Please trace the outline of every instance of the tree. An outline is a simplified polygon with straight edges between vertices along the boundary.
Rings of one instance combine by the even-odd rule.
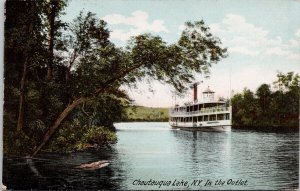
[[[241,94],[236,94],[231,98],[232,110],[232,123],[234,126],[238,126],[242,124],[242,117],[245,113],[242,111],[241,110],[243,107],[243,95]]]
[[[17,87],[19,88],[19,94],[17,127],[17,131],[23,130],[24,122],[25,98],[26,90],[25,85],[28,72],[36,62],[41,61],[41,55],[36,53],[39,46],[42,51],[42,47],[43,36],[41,32],[42,30],[42,21],[40,16],[42,3],[37,1],[26,1],[22,2],[14,1],[7,1],[6,4],[5,39],[6,37],[5,46],[5,85],[5,103],[9,103],[4,105],[5,111],[11,110],[9,105],[14,102],[14,95],[8,95],[10,91]],[[19,72],[19,76],[13,75]],[[15,84],[17,80],[19,83]]]
[[[55,46],[59,45],[61,43],[59,38],[58,38],[61,34],[60,30],[65,27],[66,27],[66,24],[61,21],[60,16],[64,13],[62,12],[66,5],[66,1],[62,0],[48,0],[50,1],[46,1],[43,8],[44,8],[45,20],[46,29],[48,42],[48,51],[47,72],[47,79],[51,81],[53,73],[54,57],[54,52]]]
[[[244,125],[248,126],[255,125],[255,124],[257,120],[257,103],[255,98],[253,92],[252,92],[248,89],[244,89],[243,96],[244,103],[245,113],[242,118],[243,120]]]
[[[88,101],[96,99],[100,95],[108,93],[113,94],[120,92],[118,88],[123,84],[131,85],[141,79],[146,77],[173,85],[179,91],[183,91],[187,83],[190,83],[193,79],[192,72],[207,72],[212,63],[216,63],[222,58],[226,57],[226,49],[221,48],[221,42],[209,32],[209,28],[205,26],[203,21],[192,23],[190,22],[186,23],[186,27],[178,43],[169,45],[159,37],[145,34],[133,37],[125,50],[115,47],[108,39],[109,35],[101,35],[107,33],[106,24],[103,20],[97,23],[91,22],[88,31],[94,31],[88,40],[91,45],[86,48],[83,52],[84,56],[80,56],[73,73],[70,91],[73,99],[54,121],[47,131],[42,141],[34,150],[31,156],[35,156],[47,142],[65,118],[79,105]],[[77,39],[80,43],[80,37],[73,33],[73,39]],[[86,22],[91,18],[87,17],[81,21]]]
[[[257,124],[258,115],[257,108],[257,101],[254,96],[253,92],[252,92],[248,89],[245,88],[242,94],[237,94],[233,96],[232,101],[233,109],[232,113],[233,117],[233,125],[242,126],[253,126]]]
[[[290,90],[294,88],[299,88],[300,84],[300,78],[299,74],[294,74],[294,72],[288,72],[287,74],[281,73],[283,72],[278,72],[277,76],[277,80],[273,83],[275,87],[276,88],[281,91],[285,91]]]
[[[267,115],[268,113],[271,99],[271,93],[270,86],[267,84],[263,84],[257,89],[256,94],[256,95],[258,99],[258,103],[261,111],[262,111],[262,115]]]
[[[299,75],[292,72],[288,72],[287,74],[281,73],[277,73],[277,79],[274,83],[275,87],[277,90],[273,92],[268,84],[263,84],[259,86],[256,92],[256,96],[249,90],[244,90],[243,94],[238,94],[234,95],[232,99],[233,111],[233,125],[242,126],[270,127],[276,127],[280,128],[298,126],[299,108],[299,94],[300,92]]]

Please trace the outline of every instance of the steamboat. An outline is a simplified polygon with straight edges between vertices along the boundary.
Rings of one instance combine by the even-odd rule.
[[[231,131],[232,120],[232,108],[228,100],[218,99],[220,100],[215,100],[214,96],[215,92],[208,87],[202,93],[202,102],[198,101],[197,94],[197,89],[198,83],[194,83],[192,86],[193,90],[193,101],[185,104],[181,106],[176,104],[175,107],[169,108],[169,123],[172,128],[178,128],[184,130],[190,130],[213,131]]]

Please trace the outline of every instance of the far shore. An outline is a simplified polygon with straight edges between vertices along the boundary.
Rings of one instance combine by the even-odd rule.
[[[271,132],[288,132],[295,133],[299,132],[299,127],[295,126],[241,126],[233,125],[232,128],[235,131],[244,131],[242,130],[249,131],[267,132],[273,133]],[[127,120],[118,122],[118,123],[122,123],[139,122],[168,122],[168,118],[166,121],[165,119],[159,120],[148,120],[140,119],[136,119],[134,120]]]
[[[299,132],[299,127],[295,126],[232,126],[233,129],[238,130],[249,130],[265,132],[271,132],[269,133],[276,132],[292,132],[296,133]]]

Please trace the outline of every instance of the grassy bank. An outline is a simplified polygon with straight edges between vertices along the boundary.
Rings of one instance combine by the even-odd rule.
[[[127,109],[126,114],[127,112],[127,119],[122,120],[124,121],[147,121],[145,122],[150,121],[164,122],[168,121],[168,108],[158,108],[152,107],[136,106],[132,106],[128,108]]]

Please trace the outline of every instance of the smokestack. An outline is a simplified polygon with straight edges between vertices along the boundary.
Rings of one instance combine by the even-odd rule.
[[[198,83],[194,83],[193,86],[193,97],[194,103],[197,99],[197,89]]]

